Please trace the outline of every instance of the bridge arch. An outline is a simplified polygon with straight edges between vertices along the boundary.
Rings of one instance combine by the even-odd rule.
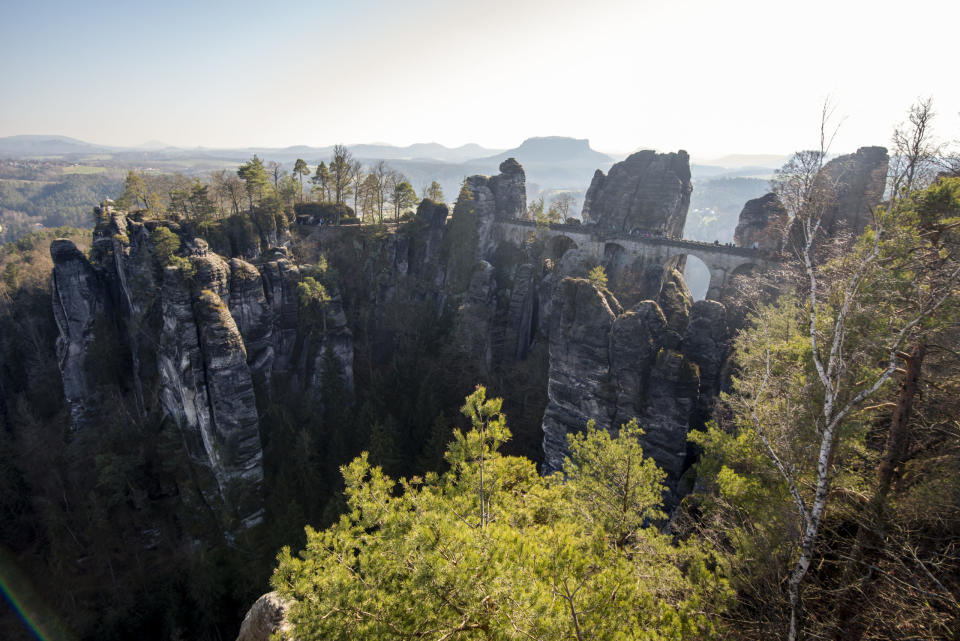
[[[573,239],[563,234],[551,236],[546,243],[547,257],[556,262],[560,260],[562,256],[572,249],[579,249],[578,245]]]
[[[603,246],[602,264],[609,280],[610,286],[613,287],[618,283],[624,271],[634,260],[633,253],[621,244],[616,242],[606,242]]]
[[[696,253],[691,253],[686,255],[684,268],[682,273],[695,302],[696,301],[707,299],[710,289],[712,273],[709,267]]]
[[[742,276],[750,276],[761,271],[761,266],[754,262],[745,262],[733,268],[726,273],[726,277],[720,288],[719,295],[726,296],[734,286],[735,279]]]
[[[704,299],[713,300],[720,299],[723,288],[728,278],[727,268],[723,261],[717,261],[715,256],[710,253],[673,247],[662,260],[665,278],[670,269],[676,269],[682,273],[695,301]]]

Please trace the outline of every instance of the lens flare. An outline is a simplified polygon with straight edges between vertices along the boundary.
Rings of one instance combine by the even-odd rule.
[[[0,544],[0,594],[20,620],[25,629],[38,641],[75,641],[75,637],[34,588],[32,582],[18,567],[12,554]]]

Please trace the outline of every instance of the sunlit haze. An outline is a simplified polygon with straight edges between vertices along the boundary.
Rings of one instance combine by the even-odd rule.
[[[953,138],[960,129],[960,84],[943,67],[954,58],[960,2],[921,0],[909,3],[824,0],[800,2],[684,0],[580,0],[455,2],[446,0],[319,2],[40,2],[6,2],[0,23],[1,135],[61,134],[100,144],[137,145],[152,140],[183,147],[219,147],[438,142],[452,147],[470,142],[506,149],[531,136],[558,135],[589,138],[594,149],[621,153],[642,147],[688,150],[696,157],[734,153],[786,153],[815,144],[820,107],[829,95],[841,126],[834,150],[888,142],[891,130],[918,97],[933,96],[940,133]]]

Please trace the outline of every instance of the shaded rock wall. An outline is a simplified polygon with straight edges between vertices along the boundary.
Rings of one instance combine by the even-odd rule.
[[[88,361],[94,338],[94,324],[104,315],[105,284],[80,250],[69,240],[62,239],[52,242],[50,249],[54,265],[52,276],[52,300],[54,316],[59,332],[56,348],[65,397],[69,405],[74,429],[81,429],[97,416],[100,408],[100,398],[93,375],[95,364]]]
[[[164,412],[174,420],[183,434],[187,449],[193,461],[208,468],[216,482],[216,488],[203,487],[207,502],[213,504],[221,497],[227,509],[229,529],[257,525],[263,517],[262,489],[263,475],[259,424],[251,374],[246,361],[247,356],[241,335],[222,297],[226,294],[227,264],[218,257],[202,257],[194,261],[197,272],[193,284],[179,269],[171,267],[165,270],[162,294],[162,327],[157,357],[160,376],[159,400]]]
[[[584,428],[588,420],[596,420],[598,428],[610,429],[616,402],[616,386],[610,375],[610,349],[609,336],[615,320],[622,310],[612,296],[596,287],[589,280],[568,278],[560,283],[553,304],[556,308],[550,331],[548,403],[543,420],[544,471],[549,472],[561,469],[566,452],[566,433]]]
[[[719,388],[721,366],[727,354],[727,333],[722,304],[712,301],[700,301],[690,308],[689,321],[681,334],[671,326],[657,302],[644,300],[625,313],[612,295],[584,279],[566,278],[561,282],[553,304],[557,307],[550,332],[549,399],[543,422],[544,469],[548,472],[560,469],[567,452],[566,434],[583,430],[588,420],[595,420],[598,427],[614,431],[635,416],[646,432],[643,441],[644,448],[668,474],[667,506],[675,504],[681,492],[681,477],[689,465],[686,436],[690,428],[702,426],[704,411],[708,411]]]
[[[181,264],[163,269],[154,253],[151,234],[159,223],[131,219],[107,206],[98,211],[101,222],[95,230],[91,261],[64,239],[53,242],[53,307],[59,330],[58,349],[62,379],[76,430],[93,424],[100,408],[94,353],[97,323],[113,327],[129,342],[130,368],[141,412],[156,406],[179,426],[190,457],[208,471],[210,482],[201,481],[201,489],[209,505],[217,505],[229,532],[255,525],[263,518],[262,453],[254,381],[258,381],[268,393],[274,384],[294,385],[320,398],[322,362],[326,349],[332,350],[348,393],[353,390],[353,341],[338,290],[330,288],[330,301],[325,310],[325,332],[301,324],[297,287],[302,273],[282,247],[267,251],[258,266],[237,258],[227,260],[209,250],[206,242],[170,225],[180,240]]]

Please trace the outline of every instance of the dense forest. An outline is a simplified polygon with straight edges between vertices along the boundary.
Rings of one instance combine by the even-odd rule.
[[[2,638],[31,638],[26,622],[47,638],[233,639],[255,599],[273,586],[296,639],[472,638],[577,639],[960,639],[960,478],[960,389],[960,177],[916,122],[896,134],[885,200],[859,229],[842,227],[844,197],[829,178],[826,149],[797,153],[768,185],[783,209],[768,270],[736,279],[703,309],[720,310],[730,331],[714,373],[724,384],[708,399],[706,368],[679,353],[695,310],[678,271],[660,265],[648,296],[650,273],[578,257],[545,234],[571,203],[507,199],[530,229],[520,246],[502,242],[481,259],[490,201],[522,188],[522,167],[507,160],[500,176],[466,178],[450,212],[438,182],[418,193],[385,163],[365,167],[341,146],[312,170],[299,159],[290,173],[257,157],[207,180],[132,171],[116,186],[115,201],[84,213],[94,230],[67,227],[25,234],[0,249],[0,575],[12,608],[0,621]],[[559,471],[545,475],[543,427],[554,360],[579,348],[606,355],[617,338],[572,331],[559,343],[559,328],[592,322],[595,309],[624,322],[664,325],[650,349],[653,372],[675,371],[676,390],[692,388],[690,430],[681,454],[693,463],[667,471],[644,446],[653,432],[637,415],[603,428],[587,421],[567,437]],[[231,512],[229,478],[202,461],[181,420],[170,413],[171,365],[193,359],[175,340],[196,334],[212,409],[227,413],[214,399],[223,380],[243,391],[262,453],[261,511],[244,521]],[[78,343],[69,343],[70,286],[93,310]],[[260,334],[254,315],[274,304],[273,344]],[[596,387],[616,399],[626,378],[604,371]],[[83,376],[68,384],[67,373],[80,344]],[[220,380],[213,371],[238,353],[242,362]],[[213,459],[227,461],[237,453],[215,444]],[[537,300],[538,292],[552,292],[552,311]],[[921,102],[911,117],[931,117]],[[235,351],[210,355],[213,343]],[[71,212],[60,223],[80,226]]]

